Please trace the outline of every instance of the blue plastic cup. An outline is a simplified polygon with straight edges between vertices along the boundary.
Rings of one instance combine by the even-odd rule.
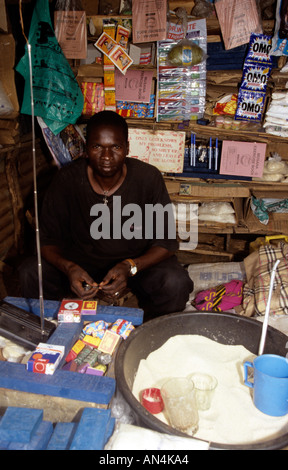
[[[270,354],[264,354],[259,356],[252,362],[245,361],[244,366],[244,384],[253,389],[253,401],[255,406],[262,412],[271,416],[285,416],[288,412],[288,362],[287,358],[281,356]],[[252,383],[248,379],[248,374],[249,368],[254,368],[254,379]]]

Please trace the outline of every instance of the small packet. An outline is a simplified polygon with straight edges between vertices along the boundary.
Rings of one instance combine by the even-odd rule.
[[[77,364],[77,366],[78,366],[83,363],[84,363],[86,358],[90,353],[92,349],[86,344],[82,351],[80,352],[73,362]]]
[[[103,320],[98,320],[100,321],[90,323],[83,328],[83,333],[84,331],[85,335],[90,335],[94,337],[103,338],[105,331],[108,328],[109,324]]]
[[[60,307],[58,313],[58,321],[60,322],[67,323],[71,323],[75,322],[79,323],[81,318],[82,300],[74,299],[65,299],[61,302]]]
[[[271,65],[264,63],[260,63],[248,62],[244,64],[242,81],[241,86],[242,89],[246,89],[248,90],[266,92],[268,81],[271,71]]]
[[[81,314],[90,315],[95,315],[97,310],[97,306],[98,302],[95,300],[90,300],[86,301],[83,301],[81,312]]]
[[[132,324],[133,323],[125,320],[119,319],[118,318],[113,324],[110,329],[110,331],[112,331],[118,334],[119,335],[124,339],[126,339],[129,335],[135,328]]]
[[[85,346],[85,344],[80,338],[73,346],[69,352],[66,358],[65,357],[66,362],[69,362],[75,359]]]
[[[100,337],[96,337],[89,335],[85,335],[83,339],[83,342],[87,345],[91,346],[93,348],[98,348],[101,342],[101,338]]]
[[[92,375],[103,376],[105,373],[107,369],[106,365],[98,364],[92,367],[88,365],[85,370],[85,374]]]
[[[112,355],[121,337],[116,333],[110,330],[106,330],[104,335],[99,346],[98,347],[99,350],[105,353]]]
[[[181,66],[188,67],[196,65],[204,61],[206,57],[204,52],[195,42],[187,40],[188,39],[184,39],[179,42],[174,46],[171,49],[168,53],[168,57],[167,58],[169,63],[174,66]]]
[[[255,62],[255,61],[263,63],[263,62],[267,63],[271,63],[271,58],[270,54],[272,47],[272,37],[267,35],[261,34],[252,33],[250,37],[249,47],[248,48],[248,52],[245,61],[251,61]]]
[[[32,354],[26,365],[27,370],[33,372],[51,375],[54,373],[60,362],[64,354],[65,350],[65,346],[55,345],[43,343],[39,343],[35,350]]]
[[[240,89],[238,95],[238,100],[237,107],[235,115],[235,119],[258,122],[260,122],[262,117],[262,113],[264,108],[266,94],[262,92],[258,92]]]

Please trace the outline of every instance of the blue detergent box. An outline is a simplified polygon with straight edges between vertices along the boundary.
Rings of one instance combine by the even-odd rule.
[[[35,350],[32,354],[27,362],[27,366],[26,367],[28,371],[39,373],[52,375],[55,371],[64,355],[65,351],[65,347],[62,345],[57,346],[57,345],[43,343],[39,343]]]

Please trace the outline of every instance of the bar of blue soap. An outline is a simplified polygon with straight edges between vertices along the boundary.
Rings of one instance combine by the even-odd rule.
[[[54,431],[49,442],[46,450],[69,450],[75,431],[77,427],[77,423],[69,422],[58,422],[55,427]]]
[[[115,418],[111,418],[111,409],[84,408],[83,412],[69,450],[103,450],[106,443],[108,431],[110,435],[112,431],[111,424],[115,422]]]
[[[43,410],[38,409],[34,409],[15,407],[8,407],[5,412],[1,420],[0,425],[0,441],[11,441],[24,443],[28,443],[33,435],[36,431],[42,421],[43,417]]]
[[[50,439],[53,432],[53,426],[52,422],[46,421],[42,421],[35,432],[33,434],[30,441],[28,443],[12,442],[8,446],[7,450],[46,450],[48,444]]]

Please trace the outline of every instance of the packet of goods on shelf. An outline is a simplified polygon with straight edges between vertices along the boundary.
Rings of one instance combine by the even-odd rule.
[[[111,37],[105,32],[103,32],[94,45],[107,57],[108,57],[113,64],[124,74],[125,74],[128,68],[132,65],[133,61],[126,51]]]
[[[116,30],[116,23],[109,20],[103,20],[103,32],[105,32],[108,36],[114,40],[115,40]],[[113,65],[112,61],[109,58],[107,54],[104,54],[103,59],[103,65]]]
[[[103,77],[104,87],[114,87],[115,89],[115,68],[113,64],[111,65],[104,65],[103,68]]]
[[[84,104],[82,114],[87,116],[91,116],[103,110],[105,105],[104,98],[104,88],[102,83],[85,82],[86,81],[81,83],[81,88],[84,98]]]
[[[147,118],[154,118],[155,100],[155,95],[151,95],[149,103],[143,103],[123,101],[116,101],[116,112],[124,117]]]
[[[234,94],[229,94],[224,96],[217,101],[213,109],[213,115],[227,115],[234,116],[236,111],[237,105],[237,100],[238,96],[237,93],[232,93]]]
[[[250,38],[247,55],[246,54],[245,62],[252,61],[252,62],[272,64],[271,63],[272,37],[264,34],[260,34],[252,33]]]
[[[64,354],[65,350],[65,346],[60,346],[49,344],[39,343],[35,350],[30,357],[26,365],[26,369],[33,372],[51,375],[54,373],[60,362]]]
[[[248,90],[266,92],[268,81],[272,67],[268,64],[260,63],[256,63],[252,62],[252,63],[247,62],[244,66],[241,87],[244,89]]]
[[[170,65],[175,66],[179,66],[188,67],[197,65],[205,60],[205,56],[204,52],[195,42],[184,39],[172,47],[168,53],[167,60]]]
[[[99,346],[98,347],[99,350],[105,353],[112,355],[117,345],[121,338],[120,335],[115,332],[110,330],[106,330]]]
[[[238,120],[261,122],[265,102],[267,85],[272,67],[270,56],[271,37],[261,34],[252,33],[250,39],[249,46],[244,65],[242,79],[238,95],[238,101],[235,115],[235,119]]]
[[[238,99],[237,108],[235,116],[235,120],[236,119],[261,122],[262,116],[264,107],[266,94],[262,92],[251,91],[240,88],[238,95]]]
[[[116,41],[123,49],[127,50],[129,36],[130,34],[130,30],[118,24],[117,26],[116,35]]]
[[[205,108],[206,84],[206,59],[202,55],[203,60],[198,65],[183,66],[183,62],[178,66],[171,66],[171,54],[169,59],[169,55],[173,48],[180,44],[176,40],[168,39],[170,40],[159,41],[157,45],[157,95],[156,108],[158,122],[167,120],[178,121],[187,121],[200,119],[204,116]],[[205,55],[207,47],[205,34],[201,31],[195,30],[193,40],[193,42]],[[189,44],[193,43],[190,40]]]

